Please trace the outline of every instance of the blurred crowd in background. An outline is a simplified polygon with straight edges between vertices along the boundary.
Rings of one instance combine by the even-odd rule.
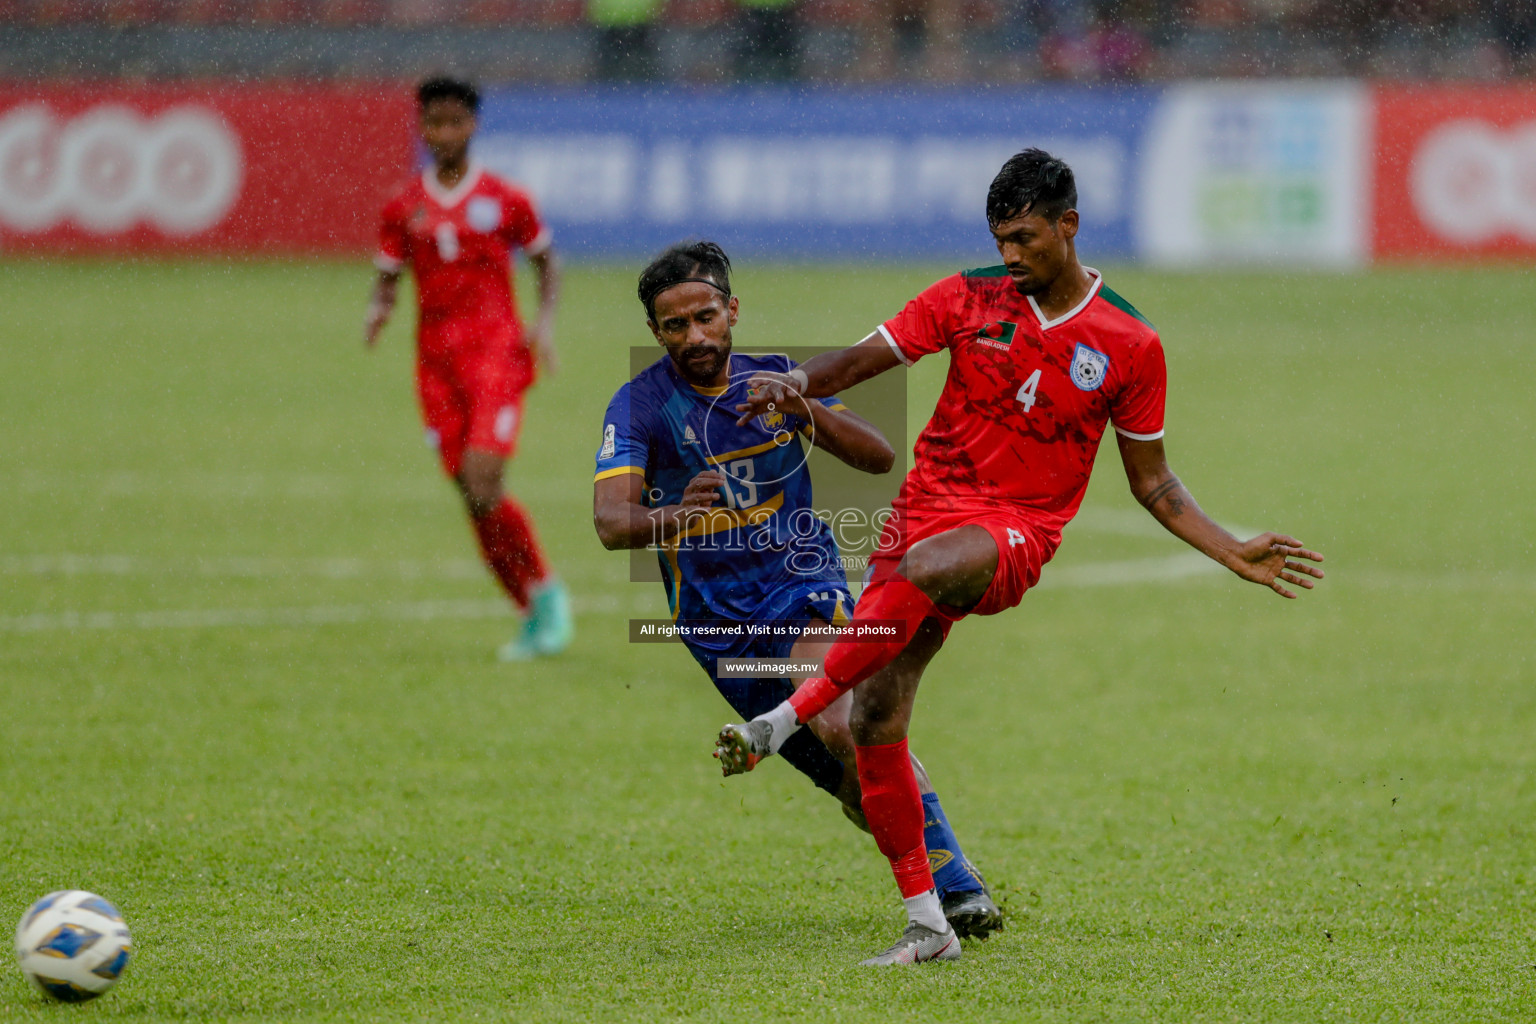
[[[1258,76],[1494,81],[1536,76],[1536,0],[246,0],[0,0],[0,78],[407,77],[448,70],[489,81],[554,83],[627,82],[697,85],[762,82],[946,84],[1013,83],[1046,80],[1101,83]]]

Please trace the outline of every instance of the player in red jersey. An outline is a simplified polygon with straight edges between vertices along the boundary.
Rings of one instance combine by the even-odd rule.
[[[1112,424],[1132,493],[1166,529],[1239,575],[1291,599],[1287,584],[1311,589],[1323,556],[1289,536],[1271,533],[1240,541],[1208,518],[1169,467],[1163,448],[1165,368],[1161,342],[1150,324],[1076,257],[1076,189],[1070,168],[1043,151],[1031,148],[1009,159],[989,187],[986,216],[1004,264],[941,279],[856,346],[810,359],[788,375],[764,375],[741,410],[746,418],[780,405],[845,391],[869,377],[944,349],[950,352],[949,375],[935,411],[915,446],[915,463],[896,500],[851,627],[874,620],[902,625],[889,644],[837,642],[825,660],[825,677],[808,680],[776,710],[721,731],[715,750],[727,775],[748,770],[844,692],[854,690],[850,720],[865,816],[895,876],[908,911],[908,927],[897,944],[864,964],[907,964],[960,956],[959,942],[939,911],[923,842],[923,816],[905,739],[920,675],[956,621],[970,614],[993,614],[1018,605],[1060,543],[1061,530],[1079,508],[1101,437]]]
[[[516,186],[489,173],[470,158],[469,144],[475,129],[480,96],[470,83],[434,77],[418,87],[421,136],[434,165],[399,189],[384,208],[377,265],[379,272],[365,327],[365,342],[372,348],[394,307],[400,273],[407,263],[415,270],[419,305],[417,387],[429,440],[437,448],[444,469],[458,483],[487,565],[525,616],[522,633],[498,651],[504,661],[556,654],[571,642],[572,623],[567,592],[549,570],[526,511],[504,490],[503,473],[521,428],[523,396],[539,371],[554,372],[552,329],[560,278],[548,231],[529,197]],[[512,284],[512,255],[521,248],[538,275],[539,320],[525,333],[517,315]]]

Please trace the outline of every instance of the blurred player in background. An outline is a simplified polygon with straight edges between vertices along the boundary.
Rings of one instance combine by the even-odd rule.
[[[830,644],[827,625],[845,623],[852,604],[836,542],[828,525],[815,514],[802,436],[853,468],[873,473],[889,472],[895,453],[882,433],[831,396],[810,403],[795,401],[738,424],[736,408],[758,372],[793,370],[789,356],[732,354],[732,333],[740,305],[731,291],[729,258],[717,245],[703,241],[672,247],[643,270],[637,287],[650,330],[666,354],[617,391],[606,413],[594,487],[594,520],[600,538],[608,549],[656,547],[674,621],[687,629],[682,641],[735,711],[748,718],[779,706],[795,689],[787,676],[733,676],[720,669],[721,658],[820,661]],[[1002,925],[1002,915],[960,847],[931,784],[915,757],[912,762],[924,815],[925,853],[930,859],[943,914],[959,934],[983,936]],[[778,750],[787,762],[842,802],[847,817],[866,830],[848,721],[849,699],[834,701]],[[748,626],[780,628],[770,635],[751,635]]]
[[[931,286],[857,345],[814,358],[782,375],[761,377],[739,408],[746,422],[770,405],[837,393],[884,371],[948,349],[950,368],[936,410],[915,445],[915,462],[895,502],[853,621],[900,621],[901,635],[884,644],[838,641],[826,656],[826,677],[809,679],[780,708],[720,732],[716,754],[734,771],[749,770],[833,702],[852,690],[851,726],[865,817],[892,869],[908,912],[908,927],[895,945],[863,963],[876,966],[958,958],[961,950],[940,908],[924,847],[923,811],[907,748],[908,725],[922,673],[955,622],[971,614],[993,615],[1019,604],[1061,542],[1061,530],[1078,511],[1101,437],[1112,424],[1132,494],[1170,532],[1243,578],[1294,598],[1286,584],[1310,588],[1323,571],[1305,563],[1323,558],[1290,536],[1269,533],[1241,542],[1208,517],[1169,467],[1164,450],[1165,363],[1160,339],[1150,323],[1076,256],[1077,196],[1071,169],[1039,149],[1010,157],[989,187],[985,213],[1003,265],[958,273]],[[1027,664],[1007,666],[1020,685],[1031,684]]]
[[[479,105],[479,94],[469,82],[433,77],[418,86],[420,133],[433,165],[401,188],[383,209],[378,266],[379,272],[365,326],[365,343],[372,348],[394,308],[400,274],[407,263],[415,270],[419,306],[417,385],[429,440],[437,449],[444,469],[458,483],[487,565],[525,617],[522,631],[497,652],[503,660],[514,661],[559,653],[569,644],[574,630],[567,592],[548,567],[527,512],[504,489],[503,474],[522,425],[523,395],[539,373],[557,368],[551,336],[560,278],[549,235],[527,194],[479,166],[468,154]],[[517,314],[512,281],[512,255],[521,248],[537,275],[539,295],[538,321],[525,332]]]

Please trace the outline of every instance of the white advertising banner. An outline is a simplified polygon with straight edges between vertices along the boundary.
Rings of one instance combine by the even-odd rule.
[[[1367,259],[1371,146],[1371,101],[1367,90],[1355,84],[1243,83],[1221,82],[1170,87],[1153,109],[1140,176],[1135,228],[1138,252],[1148,261],[1168,265],[1264,263],[1338,267],[1360,265]]]

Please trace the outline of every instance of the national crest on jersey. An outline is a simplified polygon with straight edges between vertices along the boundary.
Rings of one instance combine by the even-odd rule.
[[[475,232],[488,233],[500,226],[502,218],[502,204],[496,197],[480,195],[471,197],[466,204],[465,217],[467,223]]]
[[[806,463],[808,421],[792,409],[775,410],[738,427],[735,406],[745,400],[748,380],[759,371],[786,372],[796,364],[785,356],[734,353],[730,357],[730,383],[719,389],[697,388],[683,379],[670,358],[664,356],[618,390],[608,408],[596,465],[597,480],[628,474],[643,476],[645,501],[653,507],[679,503],[689,481],[707,469],[726,477],[716,504],[695,517],[683,532],[655,546],[674,619],[754,621],[768,611],[787,586],[820,583],[846,588],[846,577],[829,527],[814,511],[811,482]],[[844,408],[835,398],[818,400],[830,409]]]
[[[1069,372],[1070,379],[1080,389],[1086,391],[1096,391],[1104,382],[1109,363],[1109,357],[1103,353],[1080,343],[1075,348]]]
[[[1048,537],[1058,533],[1079,507],[1102,435],[1108,425],[1134,440],[1150,440],[1162,436],[1165,374],[1162,345],[1153,327],[1092,269],[1089,293],[1074,309],[1048,320],[1033,297],[1020,294],[1003,266],[953,274],[923,292],[878,329],[905,364],[948,348],[951,367],[935,412],[914,446],[915,462],[895,504],[916,509],[979,499],[1004,501],[1036,518]]]

